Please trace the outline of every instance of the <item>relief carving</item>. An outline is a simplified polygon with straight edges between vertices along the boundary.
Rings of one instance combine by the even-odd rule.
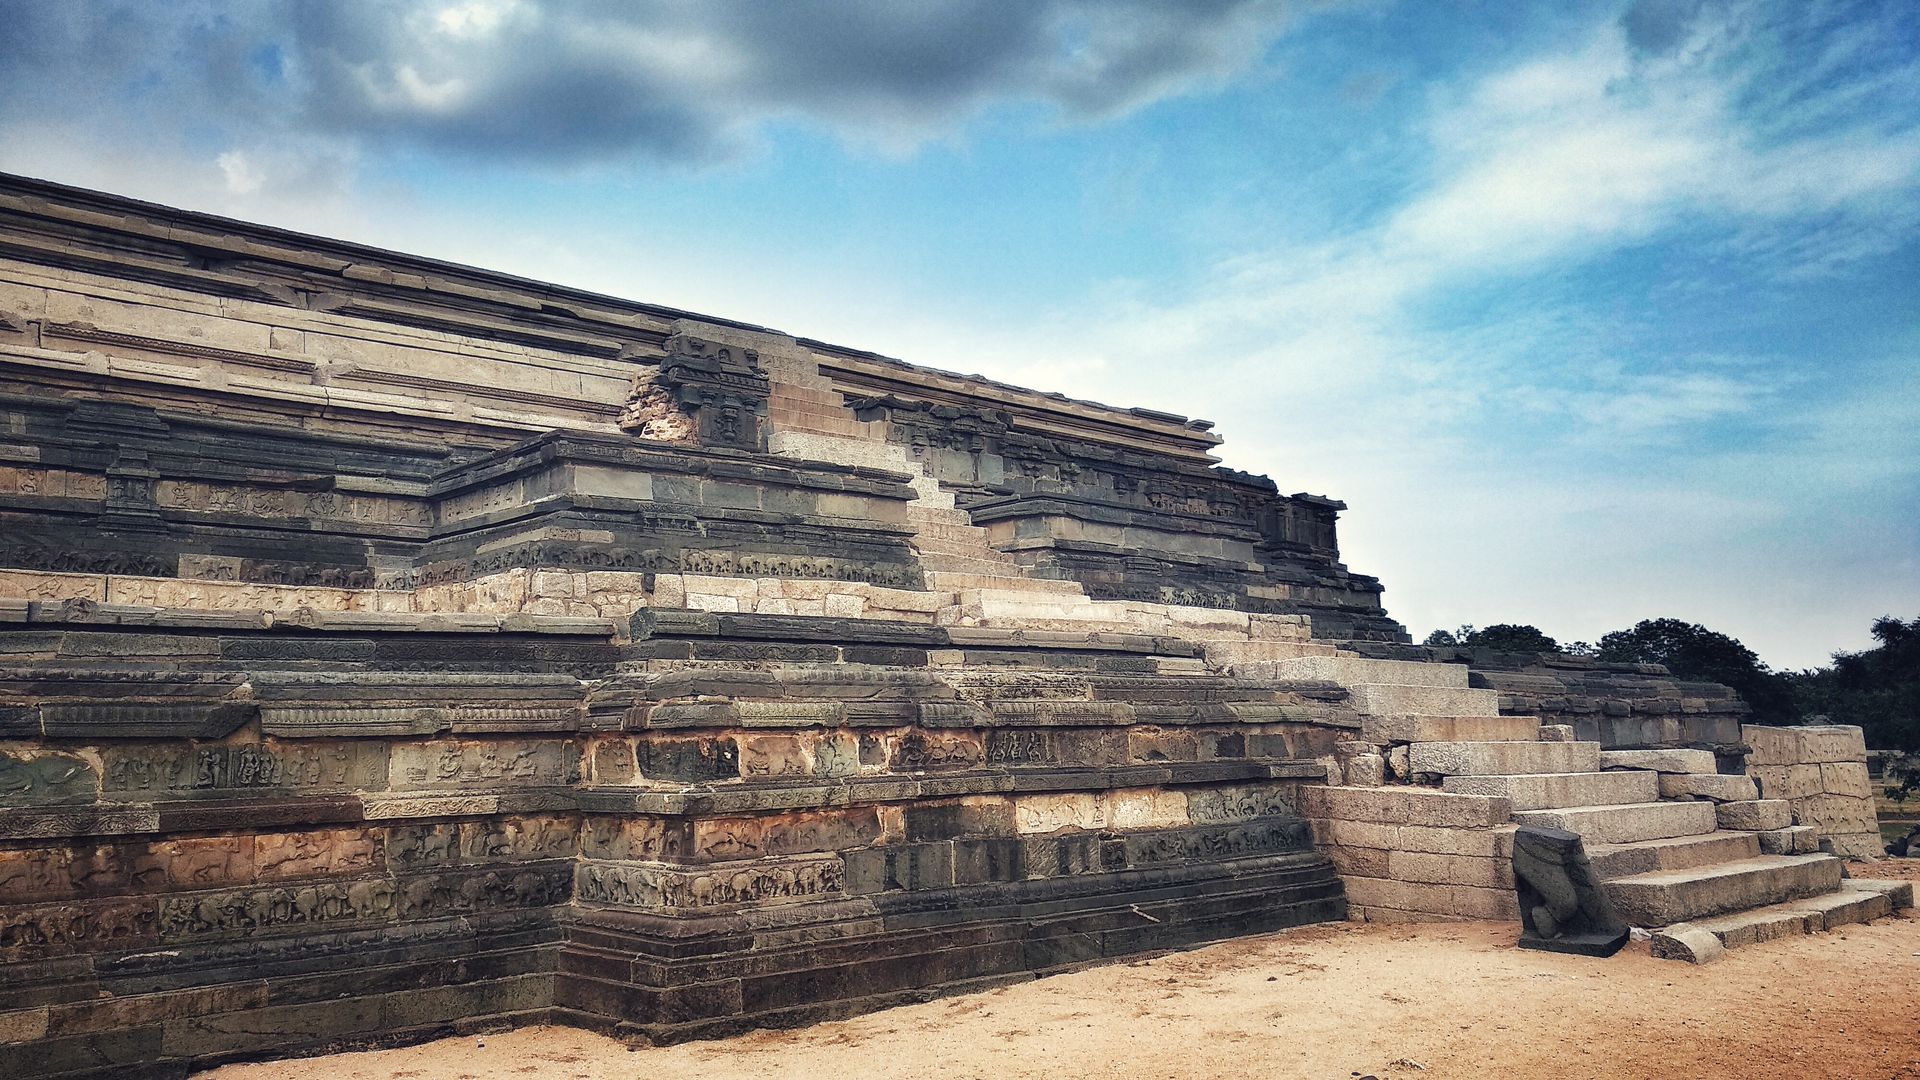
[[[95,800],[99,785],[93,767],[80,756],[60,753],[27,751],[19,753],[0,752],[0,806],[57,805],[91,802]]]

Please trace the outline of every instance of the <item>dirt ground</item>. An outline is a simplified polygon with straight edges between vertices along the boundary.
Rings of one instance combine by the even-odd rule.
[[[687,1077],[715,1080],[910,1078],[1240,1077],[1281,1078],[1545,1077],[1920,1078],[1920,918],[1909,913],[1867,925],[1736,950],[1704,968],[1653,959],[1642,942],[1605,961],[1517,950],[1514,924],[1325,925],[1227,942],[1192,951],[1113,965],[802,1029],[633,1051],[616,1041],[571,1029],[537,1028],[385,1051],[222,1068],[204,1076],[227,1080],[518,1080],[526,1078]],[[1856,868],[1860,876],[1920,878],[1920,860]]]

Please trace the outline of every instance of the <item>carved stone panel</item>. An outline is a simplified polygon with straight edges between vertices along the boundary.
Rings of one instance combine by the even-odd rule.
[[[91,764],[77,755],[47,751],[0,752],[0,807],[63,805],[95,801],[99,788],[99,778]]]
[[[577,747],[559,742],[519,740],[396,743],[391,750],[391,776],[394,788],[409,788],[500,784],[504,786],[560,786],[578,779]]]
[[[212,746],[109,746],[102,751],[105,791],[128,795],[170,794],[238,790],[379,790],[387,787],[387,747],[365,743],[311,744],[270,742]]]

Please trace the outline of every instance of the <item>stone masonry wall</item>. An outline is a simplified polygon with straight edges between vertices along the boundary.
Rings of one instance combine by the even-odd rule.
[[[1757,782],[1762,798],[1786,800],[1791,804],[1794,824],[1816,827],[1838,855],[1875,859],[1886,852],[1878,825],[1862,730],[1858,726],[1836,725],[1785,727],[1744,725],[1741,732],[1750,749],[1746,759],[1747,773]]]

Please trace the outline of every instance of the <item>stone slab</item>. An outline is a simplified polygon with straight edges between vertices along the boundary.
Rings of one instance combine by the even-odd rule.
[[[1495,742],[1440,742],[1411,744],[1409,751],[1409,766],[1414,774],[1461,775],[1481,776],[1544,773],[1590,773],[1599,771],[1599,743],[1552,743],[1513,741]]]
[[[1839,886],[1844,868],[1838,860],[1826,855],[1791,856],[1764,856],[1681,870],[1657,872],[1609,879],[1608,892],[1621,915],[1637,926],[1661,926],[1829,893]]]
[[[1640,749],[1636,750],[1604,750],[1601,755],[1601,766],[1607,769],[1648,769],[1671,774],[1712,773],[1717,771],[1716,759],[1712,752],[1705,750],[1683,749]]]
[[[1503,776],[1446,776],[1442,783],[1442,790],[1454,793],[1507,797],[1514,810],[1526,810],[1651,802],[1660,797],[1654,772],[1607,772],[1522,774]]]
[[[1659,797],[1670,799],[1700,798],[1718,802],[1754,801],[1760,798],[1758,787],[1752,778],[1744,775],[1691,773],[1687,774],[1662,774],[1659,778]]]
[[[1617,806],[1585,807],[1514,812],[1515,823],[1564,829],[1580,834],[1588,844],[1619,844],[1670,837],[1702,835],[1716,831],[1717,825],[1713,804],[1702,802],[1662,802]]]
[[[1405,742],[1517,741],[1538,741],[1540,726],[1535,718],[1522,716],[1444,716],[1367,714],[1362,717],[1361,732],[1363,738],[1377,744]]]
[[[1392,715],[1495,716],[1499,714],[1499,693],[1493,690],[1383,684],[1357,684],[1349,687],[1355,707],[1364,713]]]
[[[1758,831],[1782,829],[1794,824],[1791,804],[1784,800],[1756,800],[1718,803],[1715,807],[1719,827],[1723,829]]]
[[[1677,870],[1769,854],[1805,853],[1801,852],[1765,852],[1759,837],[1766,835],[1747,832],[1718,831],[1702,835],[1672,837],[1618,844],[1601,844],[1589,846],[1587,850],[1591,864],[1602,879],[1670,870]]]

